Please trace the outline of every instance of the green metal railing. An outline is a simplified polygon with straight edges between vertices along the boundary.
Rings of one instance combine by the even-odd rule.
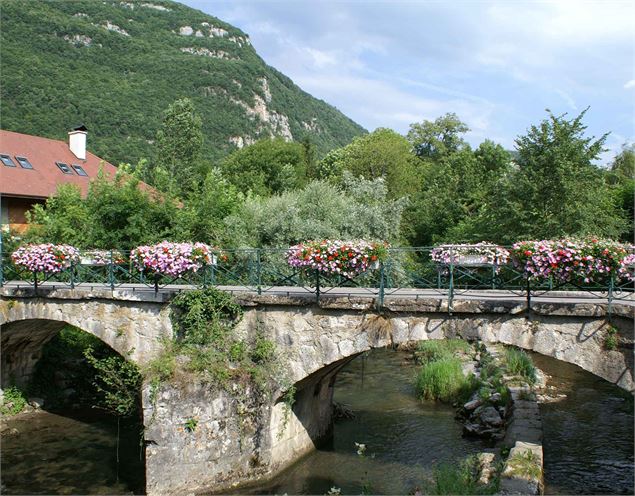
[[[375,297],[381,309],[387,296],[406,295],[422,288],[445,296],[448,300],[449,311],[456,296],[475,290],[505,290],[519,296],[525,296],[529,306],[532,297],[558,291],[583,291],[612,302],[623,298],[634,291],[633,283],[608,278],[600,283],[579,285],[571,283],[562,284],[552,280],[537,282],[528,280],[523,272],[510,263],[505,265],[457,263],[439,264],[431,259],[431,247],[393,248],[388,250],[388,256],[378,267],[351,278],[292,268],[286,262],[285,249],[236,249],[223,251],[216,264],[178,278],[150,276],[135,268],[130,260],[128,252],[110,252],[110,262],[98,265],[89,263],[76,264],[56,274],[33,274],[13,265],[9,254],[0,252],[0,287],[7,284],[36,287],[46,284],[50,286],[74,288],[79,285],[104,286],[113,290],[126,287],[147,287],[157,291],[168,286],[172,289],[217,286],[261,293],[301,288],[317,297],[333,292],[342,293],[342,289],[350,288],[350,294]],[[117,261],[114,253],[123,256]]]

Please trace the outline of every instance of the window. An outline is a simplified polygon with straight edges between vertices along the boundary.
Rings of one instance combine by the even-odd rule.
[[[72,167],[78,175],[83,176],[88,176],[88,175],[84,169],[79,165],[75,164],[72,164]]]
[[[20,156],[15,156],[16,159],[22,168],[27,169],[33,169],[33,165],[29,162],[27,158]]]
[[[69,168],[67,164],[60,162],[56,162],[56,164],[61,171],[65,174],[72,174],[72,172],[70,168]]]
[[[15,163],[13,161],[9,155],[4,154],[0,154],[0,159],[5,166],[12,167],[16,167]]]

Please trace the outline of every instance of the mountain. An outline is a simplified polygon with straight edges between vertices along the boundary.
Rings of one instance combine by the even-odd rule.
[[[154,0],[142,1],[102,1],[92,0],[46,1],[3,0],[0,13],[1,30],[0,125],[3,129],[65,140],[67,131],[81,123],[89,129],[89,149],[112,163],[134,162],[143,157],[153,159],[153,143],[165,109],[178,98],[191,97],[203,121],[204,157],[213,160],[262,137],[279,136],[298,141],[308,137],[322,153],[345,144],[365,130],[333,107],[301,90],[293,81],[265,63],[254,50],[246,33],[216,18],[175,2]]]

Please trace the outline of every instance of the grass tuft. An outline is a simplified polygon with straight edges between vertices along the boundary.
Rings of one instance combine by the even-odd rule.
[[[536,370],[530,357],[522,350],[515,348],[507,348],[505,352],[505,356],[504,358],[507,372],[512,375],[522,376],[529,384],[534,384],[536,381]]]

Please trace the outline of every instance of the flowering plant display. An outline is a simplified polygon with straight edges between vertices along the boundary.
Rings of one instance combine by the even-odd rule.
[[[441,245],[433,248],[430,255],[432,260],[439,263],[447,265],[452,264],[460,265],[467,262],[471,264],[497,265],[495,266],[505,265],[509,260],[510,255],[509,251],[504,248],[489,242],[484,241],[476,244],[451,244]]]
[[[349,278],[373,268],[378,267],[380,261],[386,260],[388,243],[369,242],[361,240],[350,241],[332,240],[324,240],[322,241],[309,241],[290,247],[286,254],[287,262],[291,267],[311,269],[328,274],[338,274]]]
[[[113,264],[121,264],[126,261],[125,256],[119,250],[101,250],[95,249],[93,250],[82,250],[80,256],[80,263],[83,265],[96,265],[101,266]]]
[[[73,264],[79,262],[79,250],[73,246],[67,245],[58,245],[48,243],[44,244],[28,244],[17,249],[11,256],[14,264],[35,273],[39,272],[52,273],[57,273],[69,267]]]
[[[138,247],[131,251],[130,257],[134,265],[140,270],[146,272],[151,272],[157,275],[164,275],[178,277],[189,271],[195,272],[205,266],[216,264],[216,257],[209,245],[202,243],[176,243],[164,241],[154,245]]]
[[[588,283],[601,282],[612,276],[623,279],[632,280],[632,269],[633,255],[628,253],[632,248],[611,240],[601,240],[593,238],[586,240],[570,240],[566,239],[558,240],[526,241],[514,243],[512,253],[515,265],[523,269],[526,277],[530,279],[547,279],[551,277],[560,282],[571,282]]]

